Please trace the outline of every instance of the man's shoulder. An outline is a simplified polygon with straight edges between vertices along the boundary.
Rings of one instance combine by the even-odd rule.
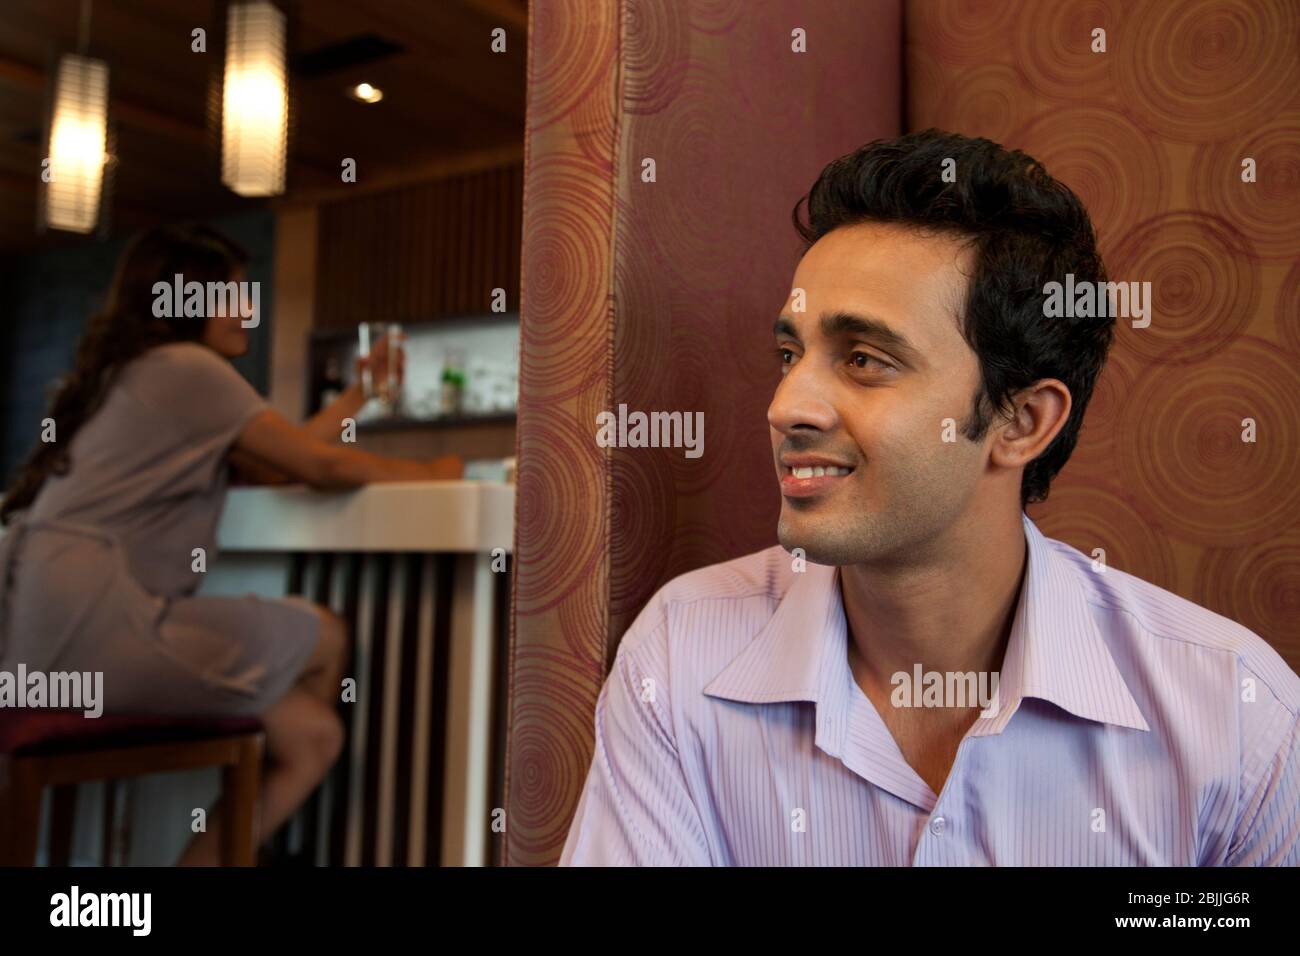
[[[643,609],[624,641],[636,644],[652,635],[686,637],[696,629],[690,623],[722,601],[757,602],[760,609],[774,609],[786,592],[794,575],[791,555],[779,545],[773,546],[726,561],[698,568],[674,577],[658,589]]]
[[[1070,566],[1084,590],[1088,603],[1101,614],[1119,614],[1133,625],[1122,630],[1129,635],[1142,635],[1148,650],[1159,655],[1185,655],[1189,647],[1198,648],[1227,667],[1234,664],[1260,679],[1291,714],[1300,713],[1300,678],[1266,639],[1245,625],[1138,576],[1113,567],[1098,569],[1090,558],[1062,541],[1047,539],[1056,557]]]
[[[670,603],[687,604],[704,601],[753,597],[768,597],[778,599],[783,596],[793,576],[791,555],[778,544],[726,561],[702,567],[676,576],[663,585],[655,596],[657,600]]]

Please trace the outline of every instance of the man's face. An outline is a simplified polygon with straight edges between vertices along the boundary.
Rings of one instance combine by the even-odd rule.
[[[969,255],[955,238],[922,234],[892,225],[862,224],[833,230],[808,249],[796,271],[792,287],[806,294],[801,313],[794,290],[786,301],[775,337],[783,375],[767,413],[783,498],[778,533],[785,549],[802,548],[810,561],[833,565],[920,559],[966,508],[986,463],[985,444],[961,437],[981,380],[977,357],[960,335],[959,319],[968,283]],[[822,476],[803,477],[807,467],[832,469]]]

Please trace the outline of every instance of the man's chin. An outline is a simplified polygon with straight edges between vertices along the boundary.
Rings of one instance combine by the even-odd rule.
[[[783,516],[778,525],[778,539],[783,548],[793,554],[797,553],[808,561],[817,564],[837,566],[843,564],[852,563],[853,559],[845,553],[847,549],[838,547],[833,535],[813,529],[792,526]]]

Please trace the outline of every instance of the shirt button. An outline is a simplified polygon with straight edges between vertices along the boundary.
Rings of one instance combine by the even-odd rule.
[[[944,831],[946,822],[943,816],[936,816],[930,821],[929,828],[931,833],[936,836],[942,835]]]

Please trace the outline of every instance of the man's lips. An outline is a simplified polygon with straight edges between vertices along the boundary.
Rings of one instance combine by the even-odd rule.
[[[800,498],[813,497],[829,491],[855,471],[854,467],[831,459],[814,456],[793,455],[781,457],[781,491],[784,496]]]

